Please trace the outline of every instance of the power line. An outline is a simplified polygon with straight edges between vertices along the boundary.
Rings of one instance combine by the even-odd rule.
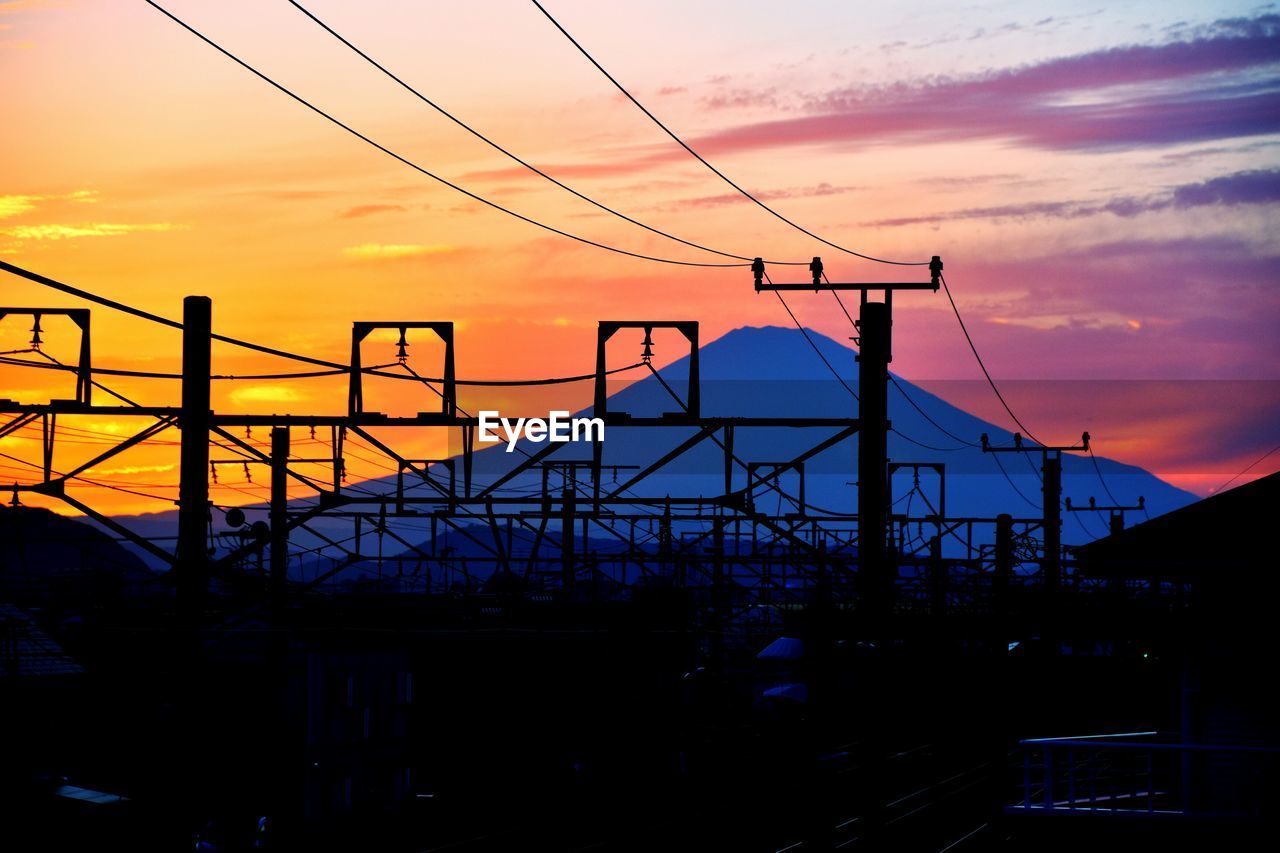
[[[44,286],[108,308],[178,330],[184,329],[181,322],[104,297],[34,272],[0,259],[0,269]],[[348,372],[350,367],[338,363],[286,351],[211,332],[211,339],[278,357],[309,363]]]
[[[1,270],[78,298],[162,325],[181,330],[184,326],[181,322],[111,299],[48,277],[0,259]],[[210,335],[213,340],[283,358],[310,363],[325,367],[330,370],[278,374],[234,375],[225,374],[213,375],[211,379],[236,380],[307,378],[351,373],[351,368],[347,365],[262,345],[214,332]],[[513,380],[455,380],[458,385],[483,387],[564,384],[593,378],[595,373],[569,376]],[[180,379],[182,374],[104,369],[94,368],[94,373],[149,378]],[[394,366],[394,362],[365,368],[362,372],[375,376],[400,380],[412,380],[415,378],[392,373],[381,372],[381,368]],[[55,366],[4,357],[0,357],[0,363],[21,363],[50,368]],[[606,371],[607,376],[639,367],[639,363]],[[429,379],[440,383],[444,379]]]
[[[979,445],[959,437],[935,421],[908,393],[901,383],[890,372],[889,377],[891,381],[910,405],[932,425],[947,436],[960,443],[962,447],[950,448],[930,448],[939,450],[952,451],[979,447]]]
[[[943,288],[966,340],[987,381],[1005,410],[1026,436],[1040,444],[1044,444],[1027,429],[1010,407],[986,367],[969,333],[947,284],[945,276],[940,276]]]
[[[1105,493],[1111,501],[1113,505],[1118,505],[1119,501],[1114,496],[1108,486],[1103,476],[1097,459],[1093,451],[1092,447],[1088,447],[1088,452],[1098,479],[1102,486]]]
[[[1219,493],[1242,476],[1276,452],[1280,450],[1280,444],[1269,450],[1216,489],[1212,491],[1215,494]]]
[[[460,386],[485,387],[515,387],[565,384],[593,379],[597,375],[593,372],[567,376],[506,380],[473,380],[457,379],[454,383]],[[210,380],[232,380],[239,381],[274,380],[326,377],[349,374],[350,368],[331,370],[267,374],[223,375],[215,374],[210,376]],[[106,368],[94,366],[91,373],[123,377],[177,380],[182,379],[182,374],[161,372]],[[47,364],[21,359],[0,356],[0,364],[41,369],[74,372],[79,370],[78,366],[62,363]],[[414,381],[414,377],[382,372],[383,368],[397,366],[397,361],[361,369],[361,373],[378,377]],[[631,365],[607,370],[604,375],[612,375],[632,370],[643,364],[639,362]],[[423,377],[426,381],[443,382],[441,378]]]
[[[857,393],[848,385],[809,336],[808,332],[798,320],[779,291],[775,290],[773,292],[813,350],[836,379],[855,400],[859,400]]]
[[[957,452],[966,448],[961,447],[956,447],[946,448],[928,444],[915,439],[907,435],[896,428],[891,427],[890,431],[902,438],[908,442],[921,448],[938,452]]]
[[[1089,538],[1095,540],[1103,537],[1098,536],[1092,529],[1090,525],[1085,524],[1084,519],[1084,513],[1069,513],[1076,521],[1078,526],[1082,529]]]
[[[778,290],[772,291],[809,344],[835,378],[856,401],[860,401],[858,394],[846,383],[817,346]],[[899,389],[907,400],[931,423],[940,430],[963,444],[975,446],[971,443],[965,442],[939,425],[920,408],[890,373],[889,377]],[[915,439],[896,428],[891,428],[891,431],[908,442],[922,448],[938,452],[953,452],[964,448],[943,448],[928,444]],[[845,314],[852,324],[852,319],[837,293],[836,298]]]
[[[1043,476],[1040,470],[1035,465],[1030,456],[1030,454],[1035,449],[1028,449],[1023,452],[1022,457],[1027,463],[1030,469],[1034,475],[1043,487]]]
[[[173,14],[153,0],[144,1],[196,37],[260,79],[328,121],[366,143],[423,175],[491,208],[560,236],[588,245],[625,256],[666,264],[696,267],[748,267],[749,263],[712,263],[677,260],[643,254],[611,246],[549,225],[494,202],[434,173],[383,145],[310,102],[240,58]]]
[[[930,261],[910,262],[887,260],[858,252],[833,242],[813,232],[778,212],[735,182],[693,149],[637,99],[614,77],[536,0],[532,0],[533,4],[578,50],[602,74],[629,100],[674,141],[732,188],[759,207],[793,228],[822,243],[843,252],[863,259],[880,263],[903,266],[927,266]]]
[[[931,424],[940,431],[962,445],[973,448],[980,446],[972,442],[966,441],[940,425],[921,407],[915,401],[892,373],[888,373],[889,378],[905,399]],[[857,331],[857,325],[837,291],[833,287],[830,291],[855,332]],[[916,445],[928,449],[943,452],[950,452],[963,448],[939,448],[915,440],[897,430],[893,429],[899,436]],[[830,280],[823,271],[823,278],[830,286]]]
[[[94,486],[130,494],[137,496],[171,503],[175,503],[174,498],[141,492],[120,486],[114,485],[104,481],[87,478],[76,474],[72,479]],[[44,470],[41,466],[8,454],[0,452],[0,456],[38,470]],[[53,470],[53,473],[65,478],[67,476]]]
[[[716,249],[675,235],[640,221],[601,202],[566,184],[535,165],[527,161],[482,133],[425,95],[333,28],[296,0],[288,0],[294,7],[345,46],[425,104],[473,136],[516,163],[574,196],[626,222],[668,239],[699,250],[733,259],[750,262],[753,258]],[[805,266],[809,261],[768,261],[769,264]]]
[[[1038,505],[1024,495],[1004,468],[999,459],[999,454],[989,454],[1008,483],[1023,501],[1034,508],[1041,509]]]

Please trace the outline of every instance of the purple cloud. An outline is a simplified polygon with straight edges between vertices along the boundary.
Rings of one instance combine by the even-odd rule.
[[[921,84],[901,84],[879,88],[847,87],[813,98],[808,116],[743,125],[694,140],[694,147],[711,154],[754,148],[801,144],[873,144],[1007,138],[1036,147],[1055,149],[1115,149],[1241,137],[1280,131],[1280,77],[1275,73],[1280,61],[1280,15],[1267,15],[1256,18],[1224,20],[1195,32],[1189,39],[1161,44],[1119,47],[966,77],[933,79]],[[1083,100],[1063,96],[1087,92],[1100,95]]]
[[[762,108],[787,109],[779,100],[776,87],[769,87],[761,90],[756,90],[744,88],[736,88],[699,99],[701,104],[704,108],[712,110]]]
[[[1172,201],[1174,207],[1182,208],[1215,204],[1228,205],[1280,202],[1280,170],[1250,170],[1216,178],[1197,184],[1180,186],[1174,190]]]
[[[785,199],[832,196],[857,191],[861,187],[853,186],[834,185],[824,182],[813,186],[761,191],[754,194],[756,198],[765,201]],[[655,209],[670,210],[702,209],[747,203],[746,197],[735,192],[680,200],[670,204],[660,205]]]
[[[1280,338],[1274,334],[1275,318],[1280,315],[1280,293],[1272,286],[1279,257],[1273,251],[1259,253],[1245,241],[1224,237],[1207,237],[1199,239],[1123,240],[1037,256],[997,257],[954,255],[948,258],[949,282],[983,354],[1004,376],[1031,379],[1127,376],[1131,378],[1202,379],[1280,379]],[[915,332],[916,347],[940,349],[935,360],[957,347],[944,314],[936,314],[940,332],[935,345],[927,327]],[[1126,325],[1129,319],[1139,322],[1140,330]]]
[[[1110,214],[1123,218],[1130,218],[1145,213],[1171,209],[1184,209],[1214,205],[1229,206],[1280,202],[1280,170],[1247,170],[1193,184],[1182,185],[1165,194],[1140,197],[1122,196],[1102,202],[1067,201],[1026,203],[961,209],[956,211],[918,216],[882,219],[862,224],[877,227],[894,227],[956,220],[1049,218],[1074,219],[1102,214]]]

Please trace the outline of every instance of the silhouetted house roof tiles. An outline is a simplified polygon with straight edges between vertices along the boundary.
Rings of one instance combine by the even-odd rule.
[[[23,679],[80,675],[84,672],[83,668],[66,655],[62,648],[36,625],[29,615],[18,608],[7,604],[0,604],[0,680],[14,678]]]
[[[1276,582],[1277,524],[1280,519],[1280,473],[1276,473],[1160,516],[1075,549],[1083,571],[1092,576],[1147,578],[1154,576],[1174,580],[1238,583],[1247,580],[1269,586]]]

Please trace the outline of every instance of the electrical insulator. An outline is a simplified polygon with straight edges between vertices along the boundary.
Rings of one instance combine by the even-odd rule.
[[[755,285],[758,287],[763,284],[763,278],[765,271],[764,263],[762,257],[757,257],[752,261],[751,269],[754,276]]]
[[[19,496],[18,486],[14,483],[10,505],[14,507],[18,507],[22,505]]]
[[[41,318],[41,314],[34,314],[33,317],[32,337],[30,343],[33,349],[39,350],[42,344],[41,331],[42,331],[40,322]]]
[[[248,463],[244,461],[243,468],[246,481],[252,483],[252,477],[250,469]]]
[[[218,484],[218,478],[217,467],[215,463],[211,461],[210,466],[211,479],[214,484]]]
[[[651,328],[646,327],[644,339],[642,343],[643,348],[642,353],[642,362],[646,364],[650,363],[653,355],[651,332]]]
[[[815,256],[809,266],[812,276],[813,283],[816,289],[820,286],[824,268],[820,257]]]
[[[406,362],[408,357],[407,348],[409,346],[406,339],[406,328],[401,326],[399,330],[400,334],[397,344],[397,359],[402,365]]]

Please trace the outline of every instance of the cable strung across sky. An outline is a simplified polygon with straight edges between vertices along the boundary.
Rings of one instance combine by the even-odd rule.
[[[889,260],[861,253],[838,244],[815,233],[783,215],[735,182],[691,147],[638,100],[591,55],[546,9],[538,0],[530,0],[542,13],[619,91],[680,146],[737,192],[770,214],[793,228],[822,243],[850,255],[874,262],[902,266],[927,266],[930,261],[912,262]]]
[[[619,254],[660,263],[701,267],[739,267],[749,263],[712,263],[677,260],[642,254],[601,243],[548,225],[491,201],[427,170],[423,167],[386,147],[325,111],[257,69],[152,0],[145,0],[148,4],[199,39],[276,89],[352,135],[422,174],[496,210],[561,236]],[[633,96],[536,0],[531,1],[587,59],[638,108],[683,148],[738,192],[782,221],[805,234],[845,253],[876,262],[906,266],[927,265],[928,262],[891,261],[857,252],[819,236],[777,212],[729,178],[687,144]],[[589,199],[496,144],[444,110],[335,31],[300,4],[290,0],[293,5],[345,45],[424,102],[510,158],[570,192],[638,226],[702,250],[734,258],[746,257],[726,253],[690,242],[650,227]],[[1009,415],[1028,436],[1034,438],[1012,411],[986,368],[947,288],[947,295],[964,335],[988,382]],[[338,364],[283,352],[231,339],[230,342],[273,354],[294,358],[330,368],[342,368]]]
[[[527,170],[539,176],[576,197],[626,222],[668,239],[699,250],[724,257],[750,262],[753,257],[723,251],[675,235],[640,221],[597,200],[568,185],[494,141],[429,98],[340,33],[296,0],[288,0],[294,7],[336,39],[371,65],[428,106],[481,141]],[[768,263],[776,265],[806,265],[809,261],[787,261],[769,260]]]
[[[329,368],[323,371],[241,375],[219,374],[209,376],[214,380],[253,380],[314,378],[350,374],[350,366],[270,347],[211,332],[211,339],[279,357],[311,363]],[[183,329],[182,323],[78,288],[0,260],[0,269],[31,281],[115,310],[173,328]],[[455,379],[455,384],[463,386],[502,387],[566,384],[592,379],[595,373],[565,376],[507,380],[479,380]],[[93,373],[139,378],[180,380],[182,374],[151,371],[141,371],[94,367]],[[385,372],[381,368],[392,367],[394,362],[363,368],[361,373],[398,380],[442,382],[441,378],[427,377],[416,378]],[[10,357],[10,353],[0,354],[0,363],[26,367],[74,371],[74,365],[44,364]],[[637,363],[604,371],[606,375],[613,375],[634,369],[642,363]],[[31,352],[18,350],[13,353]]]
[[[360,140],[425,176],[493,209],[532,225],[563,237],[604,250],[633,258],[671,265],[695,267],[748,267],[748,262],[722,263],[696,262],[654,256],[615,247],[551,226],[492,201],[428,170],[424,167],[385,146],[317,106],[240,58],[169,11],[153,0],[144,1],[190,33],[274,88]]]
[[[845,247],[815,233],[778,212],[734,181],[695,150],[658,118],[614,77],[603,66],[538,0],[530,0],[538,9],[592,65],[630,101],[673,140],[692,156],[744,197],[789,226],[824,244],[853,256],[880,263],[903,266],[928,266],[928,261],[917,262],[895,261],[868,255]],[[966,339],[985,377],[1008,414],[1027,436],[1037,440],[1014,413],[993,380],[974,344],[948,288],[943,278],[943,286]]]

